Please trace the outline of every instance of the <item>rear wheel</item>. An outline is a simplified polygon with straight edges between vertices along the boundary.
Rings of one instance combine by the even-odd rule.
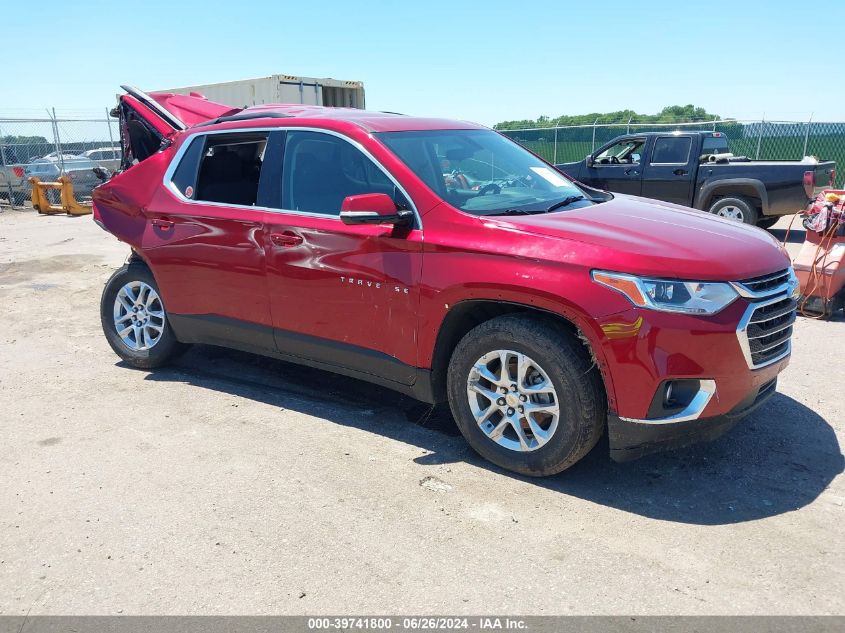
[[[177,341],[168,321],[164,305],[154,278],[148,268],[144,264],[131,263],[116,271],[105,285],[101,300],[101,322],[105,336],[115,353],[132,366],[147,369],[165,365],[184,351],[188,346]]]
[[[757,224],[758,218],[758,213],[756,208],[753,203],[749,199],[741,197],[718,198],[709,208],[709,212],[717,216],[753,225]]]
[[[523,314],[515,314],[492,319],[471,330],[457,346],[450,362],[447,383],[450,406],[458,427],[472,448],[488,460],[506,469],[530,476],[554,475],[574,464],[591,450],[602,434],[606,418],[606,398],[600,376],[583,344],[551,320]]]

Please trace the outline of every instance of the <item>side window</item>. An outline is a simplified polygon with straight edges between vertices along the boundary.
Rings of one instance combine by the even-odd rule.
[[[706,137],[703,139],[702,150],[703,155],[711,154],[728,153],[729,149],[727,138],[723,136],[716,137]]]
[[[194,196],[186,196],[188,184],[179,190],[187,197],[192,197],[196,200],[243,206],[255,206],[257,198],[260,174],[267,142],[267,132],[250,133],[217,134],[207,135],[200,156]],[[185,156],[194,150],[193,144],[201,143],[203,139],[194,139]],[[174,176],[174,185],[178,175],[181,162]]]
[[[187,141],[189,145],[182,156],[178,165],[173,174],[171,181],[176,189],[187,198],[195,198],[195,193],[199,159],[204,145],[204,136],[195,137]]]
[[[691,138],[687,137],[661,137],[656,140],[652,155],[651,164],[688,164],[691,147]]]
[[[645,141],[641,139],[629,139],[615,144],[604,150],[595,157],[595,164],[601,165],[610,164],[637,164],[640,162],[642,151]]]
[[[333,135],[308,131],[289,131],[286,140],[282,176],[282,205],[284,209],[338,216],[343,200],[348,196],[369,193],[383,193],[391,196],[398,205],[407,207],[408,203],[397,189],[391,179],[367,156],[350,143]]]

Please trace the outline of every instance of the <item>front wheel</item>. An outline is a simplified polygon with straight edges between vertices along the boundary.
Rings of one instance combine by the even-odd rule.
[[[473,449],[494,464],[525,475],[544,476],[556,474],[576,463],[594,447],[603,432],[606,419],[606,398],[600,375],[580,341],[563,330],[560,324],[545,318],[522,314],[514,314],[492,319],[471,330],[460,342],[454,352],[448,369],[447,384],[450,407],[459,429]]]
[[[749,199],[741,197],[730,197],[717,199],[710,207],[709,212],[720,217],[753,225],[757,224],[758,218],[758,213],[756,208]]]
[[[132,366],[147,369],[165,365],[184,351],[188,346],[177,341],[168,321],[164,305],[154,277],[146,266],[136,263],[131,263],[116,271],[105,285],[101,300],[101,322],[105,336],[115,353]]]

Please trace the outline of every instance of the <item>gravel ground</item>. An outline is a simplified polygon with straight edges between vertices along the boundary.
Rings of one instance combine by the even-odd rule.
[[[315,614],[319,613],[720,614],[824,614],[845,612],[843,436],[845,398],[836,378],[844,373],[845,322],[798,321],[792,364],[782,376],[778,394],[724,438],[713,443],[620,465],[610,461],[602,444],[572,470],[546,480],[523,479],[492,467],[469,451],[446,410],[433,410],[386,390],[330,374],[211,347],[195,347],[176,366],[150,373],[131,369],[118,362],[99,330],[98,302],[103,283],[129,251],[87,218],[39,217],[31,211],[0,212],[0,583],[0,614]]]

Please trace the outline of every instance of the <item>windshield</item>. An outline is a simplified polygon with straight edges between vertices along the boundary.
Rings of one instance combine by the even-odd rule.
[[[422,131],[385,132],[375,135],[391,150],[422,180],[434,191],[452,205],[464,211],[479,215],[488,215],[507,211],[532,212],[544,212],[563,201],[567,207],[593,205],[584,192],[555,170],[516,143],[490,130],[433,130]]]

